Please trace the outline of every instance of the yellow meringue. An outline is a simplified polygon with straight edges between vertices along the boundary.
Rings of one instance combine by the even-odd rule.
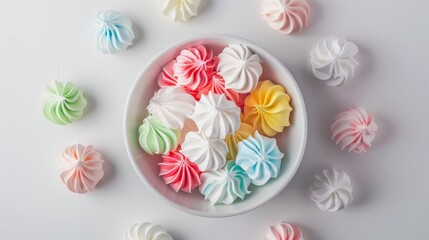
[[[273,84],[269,79],[264,81],[260,81],[255,89],[245,98],[244,117],[244,122],[251,125],[261,133],[269,137],[272,137],[278,133],[283,131],[284,127],[290,125],[290,114],[293,109],[290,104],[290,97],[286,92],[284,86]]]
[[[254,134],[255,130],[251,125],[242,122],[240,125],[239,129],[232,134],[228,135],[225,140],[226,143],[228,147],[228,152],[226,156],[227,160],[235,160],[238,150],[238,143],[248,138],[249,136]]]

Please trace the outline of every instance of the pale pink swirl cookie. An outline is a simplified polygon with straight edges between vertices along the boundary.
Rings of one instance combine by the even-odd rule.
[[[176,62],[176,60],[172,60],[163,67],[161,72],[158,76],[158,83],[160,87],[179,86],[177,82],[177,80],[178,80],[176,76],[174,76],[174,66]],[[194,90],[192,90],[186,86],[182,86],[182,89],[189,94],[196,98],[198,91]]]
[[[207,84],[209,75],[213,72],[214,68],[217,64],[217,57],[213,57],[213,53],[212,50],[207,50],[203,45],[199,45],[198,47],[186,49],[181,51],[180,55],[176,58],[176,62],[174,65],[174,76],[177,77],[177,85],[184,86],[192,90],[195,90]]]
[[[337,143],[335,144],[340,145],[341,149],[347,149],[349,152],[352,151],[357,153],[366,152],[369,148],[376,135],[377,126],[372,115],[368,113],[364,108],[360,107],[350,107],[349,109],[336,115],[335,120],[331,127],[332,135],[332,139]]]
[[[63,182],[67,187],[70,191],[82,194],[87,192],[93,190],[104,174],[103,168],[102,166],[104,161],[101,156],[101,154],[94,149],[93,146],[84,146],[80,144],[76,144],[66,148],[62,154],[63,162],[62,160],[61,172],[60,176]]]
[[[303,240],[302,232],[301,232],[300,228],[292,224],[286,223],[287,222],[282,222],[275,225],[271,225],[263,238],[263,240]]]
[[[272,29],[277,30],[284,34],[289,34],[293,32],[301,30],[305,26],[307,25],[310,11],[310,8],[306,0],[265,0],[262,4],[262,15],[264,19]]]

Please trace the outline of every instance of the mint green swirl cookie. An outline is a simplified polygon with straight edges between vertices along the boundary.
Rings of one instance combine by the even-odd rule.
[[[179,130],[170,128],[166,126],[160,121],[156,119],[152,116],[149,116],[143,120],[143,124],[138,128],[139,136],[139,142],[141,146],[147,153],[151,154],[167,154],[178,147],[178,142],[180,135]]]
[[[87,104],[87,100],[84,98],[82,90],[76,88],[73,84],[69,82],[66,83],[55,81],[48,86],[46,91],[42,98],[42,102],[43,112],[44,116],[50,121],[60,125],[66,125],[71,123],[79,119],[83,116],[84,109]]]

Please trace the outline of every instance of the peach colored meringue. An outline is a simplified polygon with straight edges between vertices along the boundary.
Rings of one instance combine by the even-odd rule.
[[[302,232],[301,232],[300,228],[295,225],[284,222],[282,222],[275,225],[271,225],[263,238],[263,240],[303,240]]]
[[[180,55],[176,58],[176,62],[173,67],[174,71],[174,76],[177,77],[177,84],[188,88],[194,90],[206,85],[208,81],[208,77],[213,71],[217,63],[217,57],[213,57],[213,53],[211,50],[207,50],[203,45],[199,45],[198,47],[186,49],[181,51]]]
[[[349,152],[352,151],[358,153],[366,152],[369,148],[376,135],[377,126],[372,115],[366,112],[365,108],[359,107],[350,107],[345,111],[338,114],[335,118],[335,122],[332,124],[331,129],[333,135],[332,138],[338,146],[339,144],[342,150],[346,148]]]
[[[289,34],[296,31],[300,31],[303,27],[307,25],[308,21],[308,17],[310,12],[310,8],[306,0],[265,0],[262,4],[262,14],[263,18],[267,21],[269,26],[273,29],[278,31],[284,34]]]
[[[190,162],[188,158],[181,153],[177,151],[173,151],[166,155],[162,156],[163,161],[158,164],[160,168],[160,176],[164,178],[165,183],[170,185],[176,192],[181,191],[190,193],[190,192],[201,184],[200,177],[201,172],[196,164],[192,162]]]
[[[103,167],[102,166],[104,161],[101,156],[101,154],[94,149],[93,146],[84,146],[80,144],[76,144],[66,148],[62,154],[63,162],[62,160],[61,172],[60,176],[63,182],[67,187],[70,191],[82,194],[90,191],[94,189],[96,185],[104,175]]]

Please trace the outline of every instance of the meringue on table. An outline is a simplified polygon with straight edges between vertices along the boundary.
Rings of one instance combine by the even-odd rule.
[[[301,230],[298,226],[284,222],[277,223],[279,224],[269,226],[269,228],[266,233],[262,239],[263,240],[304,240]]]
[[[126,240],[173,240],[173,238],[169,235],[164,227],[160,225],[157,225],[147,222],[143,223],[137,224],[132,225],[130,229],[128,230],[123,239]]]
[[[201,2],[201,0],[161,0],[160,3],[161,9],[163,14],[168,17],[172,19],[175,22],[184,22],[188,21],[191,17],[199,15],[198,14],[198,8]]]
[[[261,4],[262,10],[262,15],[264,19],[272,29],[277,30],[284,34],[289,34],[300,30],[307,25],[310,12],[310,8],[306,0],[266,0]]]

